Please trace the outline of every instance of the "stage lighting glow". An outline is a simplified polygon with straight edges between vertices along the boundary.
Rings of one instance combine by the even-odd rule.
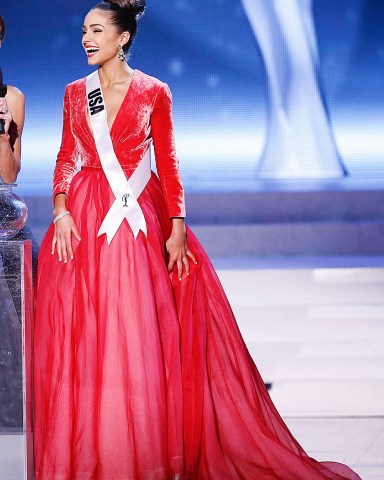
[[[250,23],[240,0],[236,3],[230,0],[207,0],[200,4],[190,0],[184,0],[171,10],[164,2],[153,2],[144,17],[130,60],[131,65],[168,83],[173,93],[177,149],[183,176],[189,184],[217,181],[236,182],[237,190],[252,179],[257,180],[257,169],[266,145],[268,118],[267,90],[268,83],[264,61]],[[308,47],[322,85],[336,144],[343,162],[352,178],[384,178],[384,114],[384,97],[382,85],[384,35],[381,24],[384,13],[384,3],[364,0],[313,0],[314,22],[306,27]],[[41,191],[39,185],[50,185],[54,166],[61,139],[62,104],[65,85],[90,73],[80,42],[83,14],[95,2],[86,0],[74,6],[71,2],[63,3],[59,10],[50,0],[40,0],[38,7],[35,2],[5,2],[1,10],[7,22],[7,40],[0,52],[0,61],[6,81],[21,88],[26,96],[27,115],[23,143],[22,172],[18,180],[21,186],[35,188],[38,195]],[[302,126],[297,142],[290,142],[291,146],[308,149],[306,120],[308,109],[297,108],[294,114]],[[288,162],[292,148],[283,148],[273,155],[275,162]],[[298,99],[308,86],[304,78],[299,78]],[[302,168],[309,172],[313,161],[309,155]],[[43,10],[46,21],[42,30],[32,26],[40,24]],[[292,31],[294,15],[289,13],[286,20]],[[326,149],[321,139],[318,143],[323,154]],[[314,114],[317,124],[323,118]],[[24,42],[33,34],[33,42]]]

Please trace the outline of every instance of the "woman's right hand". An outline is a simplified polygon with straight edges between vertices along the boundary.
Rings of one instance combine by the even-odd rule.
[[[4,134],[8,134],[10,126],[11,122],[12,124],[13,118],[12,113],[8,110],[8,106],[7,101],[5,97],[1,97],[0,100],[0,119],[4,121]]]
[[[82,241],[81,240],[79,233],[71,215],[66,215],[57,221],[55,225],[54,234],[52,244],[52,255],[57,251],[59,262],[64,261],[64,263],[67,263],[69,257],[72,261],[74,257],[72,245],[72,234],[78,241]]]

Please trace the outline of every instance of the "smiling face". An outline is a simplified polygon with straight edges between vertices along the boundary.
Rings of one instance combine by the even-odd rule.
[[[108,62],[116,60],[118,61],[117,56],[119,50],[119,46],[128,42],[129,38],[129,32],[119,33],[114,25],[110,21],[110,15],[98,9],[90,11],[85,18],[83,28],[83,34],[82,43],[87,55],[89,65],[102,65]]]

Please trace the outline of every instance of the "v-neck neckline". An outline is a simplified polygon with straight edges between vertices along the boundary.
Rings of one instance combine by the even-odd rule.
[[[112,132],[114,128],[116,122],[119,116],[128,97],[131,90],[132,84],[136,76],[137,69],[134,69],[132,75],[131,80],[126,93],[121,103],[114,120],[113,121],[111,127],[108,126],[108,130],[111,137],[112,137]],[[86,112],[85,117],[86,123],[90,132],[93,134],[92,127],[92,125],[89,120],[88,111],[88,105],[86,108]],[[102,91],[101,83],[100,81],[100,86],[100,87]],[[108,118],[108,111],[107,113],[107,120]],[[104,105],[105,103],[105,98],[104,100]],[[104,94],[103,97],[104,99]],[[99,79],[100,80],[100,76]]]

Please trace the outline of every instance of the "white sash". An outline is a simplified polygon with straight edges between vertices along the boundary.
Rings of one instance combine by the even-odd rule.
[[[115,201],[110,208],[98,232],[98,236],[106,233],[109,246],[125,217],[126,218],[136,239],[141,229],[147,236],[147,228],[145,218],[137,199],[144,189],[151,177],[151,166],[150,147],[147,151],[136,169],[128,180],[115,154],[108,126],[106,109],[99,78],[98,70],[87,76],[86,89],[89,115],[96,146],[102,167],[115,197]]]

